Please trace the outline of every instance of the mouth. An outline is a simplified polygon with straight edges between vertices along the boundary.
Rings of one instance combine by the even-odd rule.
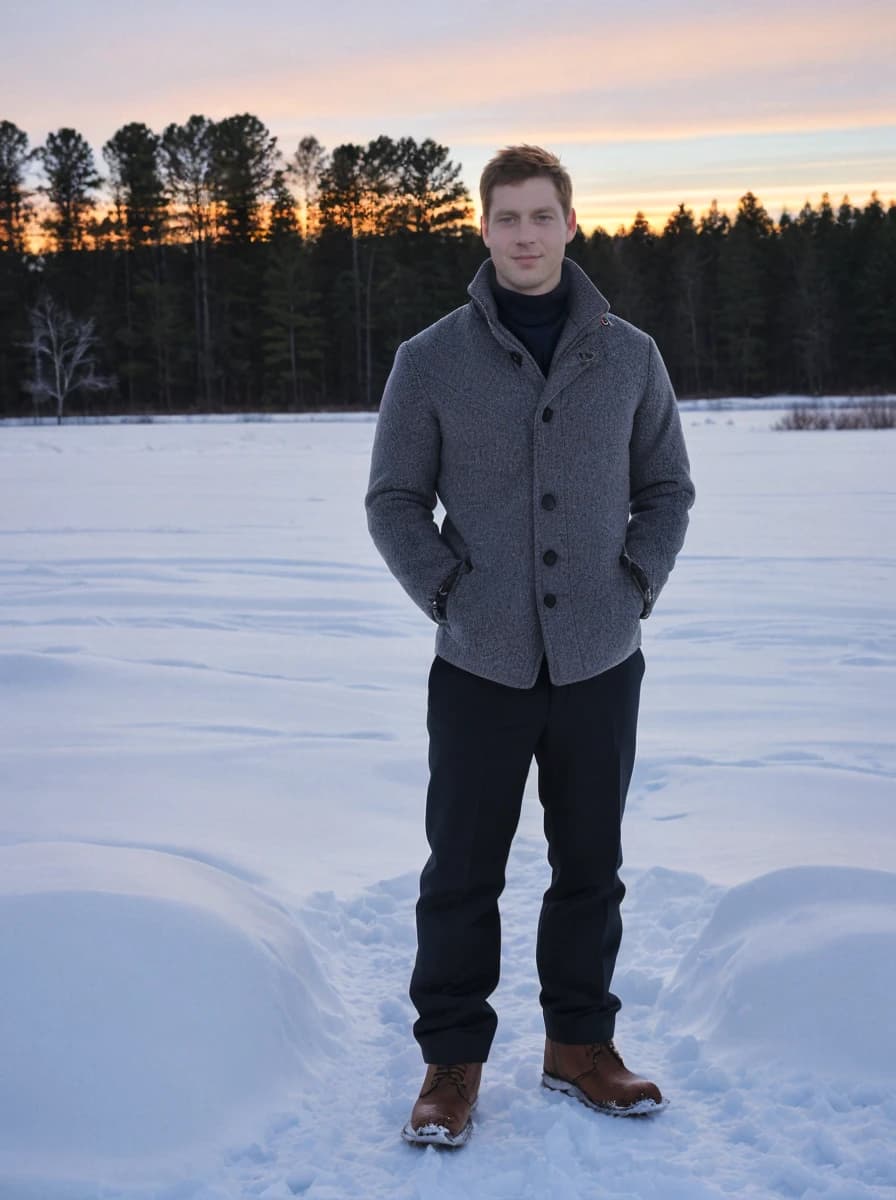
[[[538,261],[539,256],[535,255],[527,255],[525,256],[518,256],[513,258],[513,261],[522,264],[529,264]]]

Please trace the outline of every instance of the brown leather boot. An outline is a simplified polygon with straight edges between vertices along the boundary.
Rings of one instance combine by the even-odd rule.
[[[668,1104],[655,1084],[628,1071],[612,1041],[580,1045],[562,1044],[548,1038],[545,1045],[543,1086],[569,1094],[590,1107],[615,1116],[640,1115],[658,1110]]]
[[[428,1065],[424,1081],[410,1118],[402,1130],[404,1140],[417,1144],[445,1146],[461,1146],[467,1141],[472,1131],[471,1112],[477,1101],[482,1069],[481,1062],[449,1065]]]

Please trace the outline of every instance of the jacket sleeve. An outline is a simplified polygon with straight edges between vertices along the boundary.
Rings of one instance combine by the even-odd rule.
[[[373,444],[368,488],[365,503],[369,533],[388,567],[412,600],[438,624],[443,619],[443,600],[464,564],[443,539],[433,518],[440,458],[441,439],[438,421],[423,387],[406,342],[399,346],[381,401]]]
[[[648,367],[644,392],[635,414],[630,444],[630,516],[622,558],[633,574],[644,596],[643,618],[648,616],[673,567],[683,543],[695,494],[675,393],[657,345],[651,336],[648,347]]]

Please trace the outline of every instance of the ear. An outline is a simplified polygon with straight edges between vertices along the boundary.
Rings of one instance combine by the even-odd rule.
[[[488,235],[488,223],[485,214],[482,214],[480,218],[480,231],[482,239],[486,246],[489,246]]]
[[[566,241],[567,243],[571,241],[575,235],[577,230],[577,218],[575,209],[571,207],[570,210],[566,225]]]

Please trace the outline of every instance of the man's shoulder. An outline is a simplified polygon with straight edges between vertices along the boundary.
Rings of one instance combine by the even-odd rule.
[[[631,348],[647,348],[651,340],[651,335],[640,327],[611,312],[607,312],[607,318],[617,340]]]
[[[421,365],[427,364],[445,354],[453,353],[463,347],[470,335],[475,318],[472,309],[472,304],[467,302],[445,315],[407,339],[405,343],[415,361]]]
[[[650,370],[654,340],[646,330],[609,311],[600,321],[608,323],[602,331],[604,335],[601,340],[606,356],[606,362],[617,369],[638,379],[646,380]]]

